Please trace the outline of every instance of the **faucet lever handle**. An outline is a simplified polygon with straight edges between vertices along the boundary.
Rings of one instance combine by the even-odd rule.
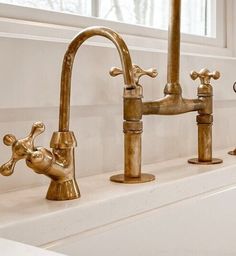
[[[139,79],[144,75],[151,76],[149,77],[155,78],[158,74],[156,69],[152,68],[148,69],[149,70],[144,70],[137,65],[133,64],[133,72],[134,78],[136,85],[139,85]],[[123,71],[120,69],[116,67],[112,67],[110,70],[110,75],[114,77],[118,75],[123,74]]]
[[[123,72],[120,68],[114,67],[112,67],[109,72],[109,74],[113,77],[117,76],[118,75],[123,74]]]
[[[29,135],[22,139],[17,140],[15,136],[11,134],[8,134],[4,136],[3,141],[5,145],[13,147],[12,148],[12,154],[11,159],[0,167],[0,173],[5,176],[9,176],[13,173],[16,162],[22,159],[26,159],[30,157],[30,159],[33,159],[36,163],[36,161],[40,161],[43,157],[42,153],[39,151],[35,150],[34,143],[34,139],[45,130],[45,125],[41,122],[35,122],[32,127],[31,131]]]
[[[215,81],[216,80],[220,78],[220,73],[221,72],[217,71],[210,72],[208,69],[204,68],[205,69],[201,69],[199,72],[193,71],[191,71],[190,75],[193,80],[197,80],[195,79],[199,78],[202,84],[210,84],[210,81],[212,77]]]
[[[155,78],[158,74],[157,70],[155,68],[151,68],[146,70],[144,70],[137,65],[134,64],[133,67],[133,71],[135,79],[136,84],[139,84],[139,80],[142,76],[146,75],[150,77]]]

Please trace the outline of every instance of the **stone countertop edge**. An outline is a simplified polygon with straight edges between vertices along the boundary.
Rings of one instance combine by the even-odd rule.
[[[228,150],[224,149],[214,153],[225,161],[221,164],[205,166],[201,165],[192,165],[187,163],[187,158],[180,158],[143,166],[144,172],[149,172],[156,175],[156,180],[148,183],[131,185],[114,183],[110,182],[109,178],[113,173],[107,173],[86,177],[78,180],[82,196],[80,199],[68,201],[49,201],[44,198],[47,190],[47,186],[36,187],[0,194],[0,237],[25,243],[36,246],[42,246],[48,243],[58,240],[137,215],[171,204],[202,194],[229,186],[236,186],[236,157],[227,154]]]

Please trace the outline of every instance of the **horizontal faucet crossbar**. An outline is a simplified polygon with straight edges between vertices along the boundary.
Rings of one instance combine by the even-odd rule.
[[[203,99],[185,99],[180,95],[176,95],[172,94],[174,95],[168,95],[163,98],[159,100],[148,102],[144,102],[143,105],[143,115],[174,115],[186,113],[186,112],[197,111],[204,109],[205,105],[205,103]]]

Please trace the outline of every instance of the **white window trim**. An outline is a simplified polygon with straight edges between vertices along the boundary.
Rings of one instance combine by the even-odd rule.
[[[82,29],[89,26],[97,25],[110,27],[122,34],[130,49],[153,51],[166,51],[167,47],[167,31],[160,30],[143,26],[128,24],[91,17],[85,17],[72,14],[60,13],[52,11],[43,10],[0,3],[0,37],[20,38],[67,43]],[[233,11],[235,4],[233,0],[217,0],[217,6],[216,10],[217,20],[216,38],[205,37],[186,34],[182,34],[181,39],[181,48],[184,53],[188,53],[223,56],[234,57],[235,50],[233,40],[234,39],[233,32]],[[111,47],[110,43],[101,39],[97,37],[86,44],[104,45]],[[225,22],[219,22],[223,20]]]

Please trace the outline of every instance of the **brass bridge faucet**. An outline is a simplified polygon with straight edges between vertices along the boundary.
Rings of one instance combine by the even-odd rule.
[[[111,177],[111,181],[125,183],[137,183],[151,181],[153,177],[141,174],[141,147],[142,121],[142,115],[175,115],[193,111],[198,111],[197,119],[198,129],[198,157],[187,161],[190,163],[197,164],[215,164],[222,163],[222,159],[212,158],[212,127],[213,119],[212,112],[213,90],[210,82],[211,78],[216,79],[220,78],[220,73],[216,71],[211,73],[208,69],[203,69],[199,72],[191,71],[191,77],[193,80],[200,79],[200,84],[198,88],[198,99],[184,99],[182,96],[182,90],[179,81],[180,40],[180,34],[181,0],[170,0],[170,7],[169,35],[168,46],[168,52],[167,83],[164,89],[164,97],[158,100],[147,102],[142,102],[142,88],[137,79],[136,83],[140,88],[139,94],[136,89],[124,90],[124,114],[125,158],[124,174],[115,175]],[[122,70],[115,68],[111,68],[110,75],[115,76],[122,73]],[[150,71],[139,74],[148,74],[153,77],[157,74],[155,70]]]
[[[5,145],[12,147],[12,155],[11,159],[0,167],[0,173],[5,176],[9,176],[13,173],[16,162],[22,159],[25,159],[27,166],[34,170],[36,173],[43,174],[52,179],[47,193],[46,198],[50,200],[68,200],[80,197],[80,192],[75,177],[74,149],[77,143],[73,132],[69,130],[70,101],[71,83],[72,69],[75,56],[77,51],[84,41],[93,36],[99,36],[106,37],[114,43],[119,53],[122,66],[125,87],[124,88],[124,95],[132,98],[129,105],[129,100],[125,101],[125,108],[127,115],[130,110],[132,113],[140,110],[136,108],[136,98],[140,99],[142,92],[142,88],[138,85],[138,81],[141,76],[146,74],[152,77],[156,75],[156,70],[144,71],[136,65],[132,65],[130,54],[128,49],[122,38],[115,32],[109,28],[101,27],[90,27],[80,32],[73,40],[70,44],[64,56],[61,77],[60,110],[59,117],[59,131],[53,133],[50,144],[52,151],[42,147],[34,147],[34,138],[45,130],[44,124],[41,122],[34,123],[30,134],[25,138],[17,140],[14,135],[9,134],[5,135],[3,140]],[[136,149],[134,155],[130,150],[134,147],[133,142],[136,143],[136,134],[134,141],[133,136],[126,135],[126,139],[125,152],[130,153],[131,162],[135,163],[131,172],[131,177],[138,177],[138,181],[140,174],[136,171],[140,170],[141,158]],[[135,121],[133,126],[132,120],[124,126],[128,129],[140,129],[140,123]],[[154,179],[154,175],[142,174],[147,180]]]
[[[218,79],[220,75],[219,72],[210,72],[205,68],[198,73],[192,71],[191,76],[194,80],[199,78],[201,83],[198,89],[198,99],[184,99],[179,81],[180,33],[180,0],[171,0],[170,28],[169,33],[168,67],[167,84],[164,91],[165,96],[161,99],[151,102],[142,102],[143,92],[142,87],[139,82],[140,77],[144,75],[155,77],[157,73],[156,69],[142,70],[139,66],[132,64],[129,51],[123,39],[115,32],[109,28],[101,27],[91,27],[83,30],[72,40],[64,56],[61,77],[60,110],[59,115],[59,130],[53,133],[50,145],[52,151],[42,147],[34,147],[34,138],[45,130],[44,123],[38,122],[34,123],[31,132],[26,138],[17,140],[14,135],[7,134],[4,138],[4,143],[12,148],[12,156],[10,160],[0,167],[0,174],[7,176],[13,173],[15,165],[18,160],[25,159],[27,166],[34,170],[36,173],[43,174],[52,179],[47,193],[46,198],[50,200],[68,200],[81,197],[75,177],[74,149],[76,146],[76,140],[73,132],[69,130],[71,79],[73,63],[77,51],[84,41],[94,36],[100,36],[105,37],[112,41],[118,50],[121,62],[122,68],[111,68],[110,73],[113,77],[122,73],[124,80],[124,91],[123,95],[124,107],[124,121],[123,125],[124,135],[124,174],[113,175],[110,179],[115,182],[130,183],[136,183],[147,182],[155,179],[154,175],[150,174],[141,173],[141,153],[142,115],[158,114],[161,115],[174,115],[192,111],[198,111],[197,121],[198,123],[198,158],[188,160],[192,163],[205,164],[221,163],[223,160],[212,158],[212,87],[210,84],[210,78]]]

